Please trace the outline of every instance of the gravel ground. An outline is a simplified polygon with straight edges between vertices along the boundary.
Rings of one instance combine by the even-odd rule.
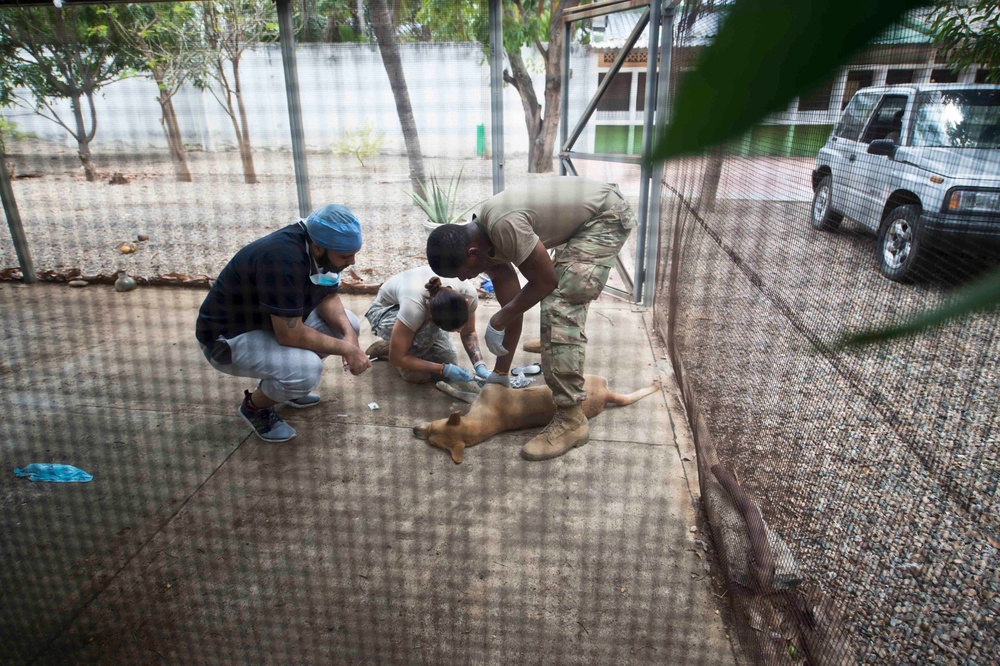
[[[980,315],[910,339],[837,353],[829,348],[846,331],[902,319],[906,314],[939,304],[957,280],[936,278],[919,285],[898,285],[882,278],[874,265],[874,239],[847,222],[839,234],[817,233],[808,228],[808,204],[724,201],[702,226],[689,217],[680,290],[679,344],[686,368],[701,400],[721,458],[754,493],[767,521],[789,542],[810,581],[819,585],[837,602],[860,659],[867,663],[997,664],[1000,653],[1000,525],[998,495],[1000,469],[1000,414],[996,409],[1000,375],[995,315]]]
[[[7,160],[15,169],[14,191],[35,269],[43,278],[113,276],[121,270],[140,280],[207,284],[240,247],[299,217],[291,153],[259,152],[254,155],[258,184],[244,184],[238,153],[188,153],[194,183],[177,183],[167,154],[142,156],[115,154],[94,156],[103,179],[87,183],[74,150],[35,141],[24,141],[8,146]],[[384,155],[366,159],[363,166],[353,157],[326,153],[310,153],[307,158],[312,208],[336,201],[350,206],[362,222],[365,240],[352,274],[344,282],[372,288],[398,272],[420,265],[425,258],[425,216],[409,197],[408,163],[405,155]],[[461,172],[461,185],[457,199],[459,210],[485,199],[492,193],[492,160],[426,158],[424,169],[446,181]],[[508,186],[538,176],[528,175],[525,155],[506,158],[505,181]],[[19,265],[8,234],[0,234],[0,268],[10,269]],[[136,244],[136,253],[122,254],[122,245],[136,240],[139,234],[150,238]],[[112,185],[108,182],[117,171],[126,177],[128,184]]]
[[[98,155],[96,161],[103,175],[101,182],[88,183],[83,178],[77,157],[70,151],[36,143],[21,143],[8,152],[16,166],[15,193],[36,271],[64,273],[77,269],[84,275],[112,275],[122,270],[137,278],[164,276],[215,276],[239,247],[299,217],[292,162],[289,153],[255,153],[258,184],[244,184],[237,153],[189,153],[194,183],[176,183],[170,162],[162,154],[141,158],[119,155]],[[378,284],[397,272],[418,265],[423,257],[423,214],[408,198],[408,170],[405,156],[384,156],[367,160],[364,168],[353,158],[311,153],[308,157],[312,207],[335,201],[349,205],[362,221],[367,243],[358,255],[355,282]],[[492,187],[489,160],[427,160],[427,169],[446,175],[463,171],[459,203],[465,206],[486,197]],[[18,265],[8,236],[0,240],[0,262],[4,268]],[[140,233],[150,240],[138,243],[135,254],[122,254],[121,244],[136,240]],[[114,171],[124,174],[129,184],[112,185],[108,182]]]

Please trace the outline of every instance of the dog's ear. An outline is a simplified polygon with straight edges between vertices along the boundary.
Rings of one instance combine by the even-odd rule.
[[[456,426],[460,424],[461,416],[460,412],[453,412],[449,417],[447,423],[448,426]]]
[[[457,442],[450,450],[451,456],[453,460],[456,464],[460,464],[463,459],[463,454],[465,446],[463,442]]]

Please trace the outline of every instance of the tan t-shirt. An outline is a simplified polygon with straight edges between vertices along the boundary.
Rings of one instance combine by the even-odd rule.
[[[429,301],[429,294],[425,286],[436,275],[428,265],[401,272],[383,283],[373,304],[385,307],[398,304],[400,308],[396,319],[403,323],[406,327],[415,332],[430,318]],[[463,281],[456,278],[441,278],[442,286],[450,287],[465,297],[469,304],[470,317],[474,315],[478,302],[478,294],[470,281]]]
[[[495,264],[510,263],[519,265],[527,259],[539,240],[547,250],[563,244],[586,222],[622,199],[616,185],[584,178],[564,176],[540,179],[512,187],[486,201],[476,215],[477,223],[490,240],[494,250],[490,260]],[[608,203],[609,193],[615,194]]]

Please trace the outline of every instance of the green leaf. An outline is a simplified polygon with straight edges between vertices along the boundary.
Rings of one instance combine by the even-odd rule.
[[[1000,270],[996,270],[985,277],[967,286],[955,294],[954,298],[944,306],[918,316],[899,326],[868,330],[849,337],[841,342],[837,347],[860,346],[874,342],[890,340],[915,333],[966,314],[990,310],[1000,304]]]
[[[791,99],[814,88],[832,76],[838,68],[908,10],[928,3],[915,0],[810,0],[806,2],[790,2],[786,0],[736,0],[726,17],[713,44],[706,48],[694,70],[683,77],[673,104],[673,117],[654,149],[652,157],[657,160],[698,151],[739,135],[773,111],[785,108]]]
[[[411,198],[425,213],[430,221],[437,224],[449,224],[462,221],[464,215],[478,204],[474,204],[460,211],[455,212],[456,197],[463,169],[460,169],[459,173],[451,179],[446,187],[442,187],[436,175],[431,175],[427,182],[421,183],[422,196],[412,192],[406,192]]]

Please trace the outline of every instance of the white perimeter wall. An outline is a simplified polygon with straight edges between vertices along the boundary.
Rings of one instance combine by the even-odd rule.
[[[330,149],[347,130],[355,130],[369,123],[385,135],[383,153],[406,151],[391,89],[376,44],[308,44],[298,46],[296,51],[305,138],[308,149]],[[402,60],[423,153],[428,156],[468,157],[477,154],[477,125],[485,125],[487,147],[491,150],[489,64],[479,43],[426,44],[400,44]],[[133,78],[105,86],[96,97],[98,129],[91,146],[95,152],[115,150],[138,151],[166,147],[154,83],[146,78]],[[239,68],[254,150],[290,149],[291,143],[280,48],[276,43],[246,53]],[[194,149],[219,150],[235,148],[235,131],[227,114],[211,94],[187,85],[173,98],[185,144]],[[573,124],[597,87],[596,60],[581,47],[572,47],[572,81],[570,89],[570,114]],[[511,86],[504,85],[504,119],[505,151],[513,155],[527,153],[528,142],[521,99]],[[75,148],[75,141],[62,127],[23,108],[8,108],[1,111],[20,130]],[[544,103],[544,73],[541,58],[533,48],[522,54],[533,70],[533,80],[539,103]],[[592,151],[593,131],[589,128],[577,143],[576,150]],[[72,119],[69,102],[61,99],[55,105],[64,121]]]

